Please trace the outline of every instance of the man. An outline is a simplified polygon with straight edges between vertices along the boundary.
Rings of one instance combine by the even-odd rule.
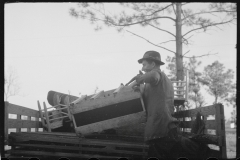
[[[149,156],[154,157],[160,157],[166,156],[167,153],[161,153],[155,150],[159,150],[160,148],[156,147],[156,144],[161,144],[162,152],[167,152],[172,148],[175,143],[174,136],[170,138],[170,134],[176,131],[176,127],[173,122],[176,120],[172,116],[174,109],[174,95],[172,83],[164,73],[160,70],[160,66],[165,64],[161,60],[160,54],[155,51],[147,51],[142,58],[137,61],[143,65],[142,69],[146,74],[136,76],[136,80],[137,84],[145,83],[143,91],[143,99],[145,104],[147,116],[147,120],[144,135],[145,141],[150,145],[150,149]]]
[[[149,144],[149,157],[165,158],[170,159],[175,159],[181,156],[185,156],[185,154],[182,154],[182,149],[180,148],[185,148],[190,154],[194,154],[199,148],[195,143],[184,137],[179,136],[177,133],[177,126],[175,125],[176,119],[172,115],[174,111],[174,92],[172,83],[166,75],[160,70],[160,66],[165,64],[161,60],[160,54],[155,51],[147,51],[142,58],[137,61],[142,64],[142,69],[146,74],[140,74],[135,77],[135,79],[138,85],[133,87],[135,91],[140,88],[136,87],[144,83],[144,88],[139,90],[143,90],[143,99],[146,109],[147,116],[147,120],[144,133],[144,137],[147,144]]]

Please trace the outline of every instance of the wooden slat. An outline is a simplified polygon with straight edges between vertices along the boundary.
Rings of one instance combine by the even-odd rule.
[[[56,152],[52,152],[36,151],[30,151],[18,150],[14,150],[10,152],[12,153],[10,154],[15,155],[22,155],[39,156],[45,156],[62,157],[69,157],[86,158],[109,158],[116,159],[114,158],[118,159],[123,157],[111,156],[94,155],[86,154],[82,154],[70,153]]]
[[[142,151],[128,151],[119,149],[117,150],[113,148],[110,147],[110,148],[106,145],[93,145],[96,146],[101,146],[105,148],[98,148],[86,147],[86,144],[85,147],[81,146],[68,146],[52,145],[36,144],[26,144],[16,143],[13,145],[18,146],[29,147],[36,148],[51,149],[62,150],[67,150],[84,151],[94,151],[101,152],[116,153],[120,153],[136,155],[147,155],[147,153]]]
[[[54,120],[62,119],[67,117],[69,116],[60,116],[62,117],[53,118],[55,119],[50,119],[49,122],[53,121]]]
[[[42,126],[42,125],[39,121],[23,120],[13,119],[9,119],[8,122],[8,128],[41,128]]]
[[[98,140],[82,139],[78,142],[82,145],[106,145],[110,146],[123,147],[129,148],[133,147],[134,148],[141,148],[148,149],[149,146],[145,144],[140,144],[129,142],[119,142],[121,141],[116,142],[108,140],[109,141],[105,140]]]
[[[174,89],[174,91],[179,92],[185,92],[185,90],[183,89]]]
[[[47,110],[53,108],[58,108],[59,106],[60,105],[57,105],[48,107],[47,106]],[[44,109],[43,108],[43,110],[44,110]]]
[[[86,136],[86,139],[98,139],[102,140],[103,139],[107,139],[117,141],[119,140],[129,142],[140,143],[142,144],[144,142],[143,137],[137,136],[128,136],[130,135],[125,136],[121,135],[122,136],[116,135],[112,135],[96,134],[97,133]],[[79,139],[79,137],[75,134],[77,133],[60,132],[41,132],[35,133],[37,132],[32,132],[30,133],[12,133],[11,136],[22,136],[26,137],[30,136],[35,137],[50,137],[70,138]]]
[[[186,94],[184,93],[182,94],[174,94],[174,96],[184,96]]]
[[[39,112],[33,109],[28,108],[21,106],[9,103],[8,108],[8,110],[9,114],[13,114],[22,115],[34,117],[38,118],[40,117]]]
[[[179,88],[184,88],[186,86],[184,85],[182,86],[174,86],[172,87]]]
[[[61,121],[57,121],[50,123],[50,128],[53,129],[58,128],[62,126],[62,121],[60,120]]]
[[[73,115],[71,115],[69,107],[70,106],[70,102],[69,95],[66,100],[67,106],[67,114],[70,120],[72,121],[73,117],[72,119]],[[80,102],[79,100],[78,102]]]
[[[186,83],[186,81],[170,81],[173,83]]]
[[[24,142],[34,140],[34,141],[45,142],[53,142],[58,143],[75,144],[79,144],[79,142],[78,138],[70,138],[62,137],[46,136],[32,136],[30,135],[26,136],[14,134],[13,132],[11,133],[10,133],[9,137],[13,138],[15,141],[16,142]],[[29,132],[24,132],[27,133]]]
[[[67,109],[67,105],[66,107],[62,108],[55,109],[54,111],[59,111],[60,110]]]
[[[218,142],[220,137],[216,135],[203,135],[201,139],[202,142],[205,143],[203,142],[210,144],[218,145]],[[193,138],[194,140],[192,133],[184,132],[183,135],[187,136],[185,137]],[[205,137],[207,138],[204,138]]]
[[[12,132],[9,136],[14,139],[15,139],[16,142],[26,141],[35,140],[33,141],[46,142],[64,143],[71,144],[92,145],[107,145],[121,147],[125,147],[144,148],[148,148],[148,145],[144,144],[145,143],[139,144],[141,143],[126,142],[114,141],[106,140],[88,139],[84,138],[80,138],[75,135],[71,134],[70,135],[64,134],[53,134],[35,133],[32,132],[28,133],[29,132],[16,133]]]
[[[63,112],[59,112],[53,115],[50,115],[49,118],[53,117],[59,114],[69,115],[67,113]],[[50,120],[51,120],[51,119],[50,118]]]
[[[60,106],[67,107],[67,105],[62,104],[58,104],[54,106],[47,107],[47,110],[52,108],[59,108]],[[44,110],[44,109],[43,108],[43,110]],[[56,109],[56,110],[57,110],[58,109]]]
[[[211,115],[215,115],[216,111],[214,105],[212,105],[210,106],[197,108],[195,109],[188,110],[176,112],[174,113],[174,117],[176,118],[191,117],[195,117],[198,111],[199,112],[200,112],[201,115],[206,116]]]
[[[29,135],[32,136],[42,136],[40,135],[47,136],[56,136],[65,137],[63,136],[70,137],[76,137],[78,136],[74,133],[62,132],[42,132],[34,133],[36,132],[33,132],[29,133],[13,133],[14,135],[29,136]]]
[[[205,128],[208,129],[215,129],[216,130],[217,129],[217,125],[215,120],[206,120],[204,121],[205,125]],[[178,125],[182,128],[191,128],[194,122],[195,121],[184,121],[183,123],[183,121]]]

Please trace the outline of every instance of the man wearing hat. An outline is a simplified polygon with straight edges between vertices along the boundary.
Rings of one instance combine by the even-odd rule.
[[[174,124],[175,118],[171,117],[174,111],[174,94],[173,87],[172,83],[166,75],[160,70],[160,66],[165,64],[161,60],[160,54],[155,51],[147,51],[142,58],[137,61],[142,64],[142,70],[146,73],[142,75],[137,75],[135,79],[137,84],[141,84],[145,83],[143,91],[143,99],[145,104],[147,116],[147,120],[144,133],[144,137],[146,142],[150,145],[149,151],[149,156],[154,157],[163,157],[163,154],[167,153],[175,144],[174,135],[172,133],[176,132],[176,127]],[[160,154],[159,150],[160,150],[165,153],[161,153]]]
[[[181,156],[185,156],[190,158],[189,156],[195,157],[200,148],[196,143],[185,137],[178,135],[176,123],[177,121],[172,115],[174,111],[174,92],[172,83],[166,75],[160,70],[160,66],[165,64],[161,60],[160,54],[155,51],[147,51],[142,58],[137,61],[142,64],[142,69],[146,74],[140,74],[135,77],[135,79],[138,85],[137,86],[133,86],[134,90],[137,90],[139,85],[144,83],[144,86],[142,95],[143,99],[146,109],[147,116],[147,120],[144,133],[144,137],[147,144],[149,144],[149,157],[154,157],[171,159],[175,159]]]

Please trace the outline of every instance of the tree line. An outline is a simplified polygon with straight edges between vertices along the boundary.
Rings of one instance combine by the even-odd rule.
[[[202,72],[201,73],[198,69],[202,62],[194,57],[190,58],[188,64],[187,62],[183,63],[184,69],[185,67],[185,73],[188,69],[189,73],[189,86],[188,92],[189,90],[188,97],[190,104],[187,106],[190,107],[195,108],[202,107],[208,103],[204,99],[207,98],[202,95],[201,90],[206,90],[209,94],[213,96],[214,98],[213,104],[218,103],[227,102],[228,104],[232,104],[234,108],[236,101],[236,83],[233,82],[234,76],[234,71],[231,69],[226,69],[224,65],[218,61],[217,60],[212,63],[212,64],[205,66]],[[177,80],[176,79],[176,70],[175,57],[171,57],[169,55],[166,59],[167,65],[166,69],[168,70],[168,77],[173,81]]]

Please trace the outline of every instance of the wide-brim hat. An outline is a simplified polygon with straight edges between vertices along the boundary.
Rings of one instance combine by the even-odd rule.
[[[164,65],[165,63],[161,61],[161,57],[159,53],[155,51],[147,51],[147,53],[146,51],[143,57],[144,58],[139,59],[138,62],[141,63],[142,63],[143,60],[148,60],[146,59],[151,60],[152,60],[157,63],[161,65]]]

